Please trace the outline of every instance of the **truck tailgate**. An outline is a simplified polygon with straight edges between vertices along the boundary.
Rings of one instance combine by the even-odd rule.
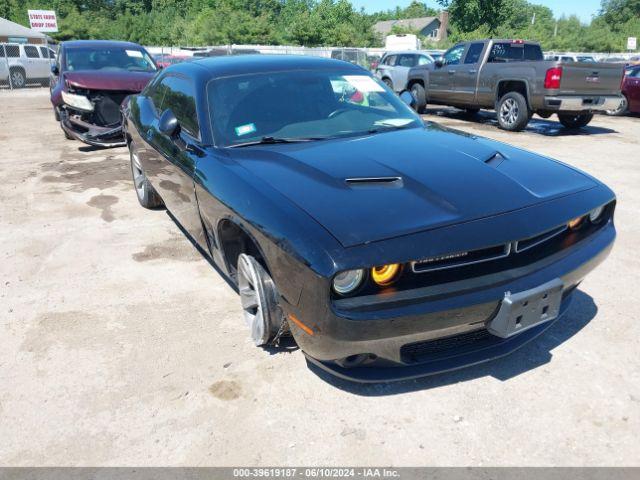
[[[563,71],[560,85],[559,94],[600,95],[612,95],[619,94],[620,90],[623,72],[623,66],[618,64],[575,62],[561,64]]]

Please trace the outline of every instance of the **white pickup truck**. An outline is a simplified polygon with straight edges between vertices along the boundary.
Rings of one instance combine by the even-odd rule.
[[[0,79],[8,79],[12,88],[23,88],[29,83],[38,83],[48,86],[51,66],[55,59],[55,52],[50,48],[44,45],[18,44],[13,44],[9,43],[0,45],[0,63],[4,64],[4,69],[0,68]],[[8,69],[8,73],[3,71]]]

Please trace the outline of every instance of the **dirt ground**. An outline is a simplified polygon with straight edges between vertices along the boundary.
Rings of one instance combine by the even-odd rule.
[[[309,368],[301,352],[271,352],[253,347],[242,322],[238,296],[192,246],[165,212],[144,210],[136,203],[126,149],[99,150],[65,139],[52,114],[46,88],[0,93],[0,464],[7,466],[46,465],[200,465],[221,466],[246,465],[640,465],[640,254],[640,118],[597,117],[589,128],[578,134],[564,132],[555,120],[535,119],[525,133],[513,134],[497,130],[492,112],[470,120],[456,110],[432,111],[424,118],[550,155],[584,170],[606,182],[618,194],[617,224],[619,236],[611,257],[583,283],[567,316],[534,342],[509,357],[477,367],[412,382],[362,386],[336,380]]]

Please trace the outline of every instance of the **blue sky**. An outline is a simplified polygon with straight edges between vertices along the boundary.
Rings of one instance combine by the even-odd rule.
[[[550,7],[556,16],[577,14],[582,21],[586,23],[590,22],[592,16],[597,13],[600,7],[600,0],[529,0],[530,3],[541,4]],[[367,12],[372,12],[395,8],[396,4],[403,7],[411,3],[411,0],[351,0],[352,4],[357,8],[364,7]],[[434,8],[439,8],[439,4],[434,0],[427,0],[427,5]]]

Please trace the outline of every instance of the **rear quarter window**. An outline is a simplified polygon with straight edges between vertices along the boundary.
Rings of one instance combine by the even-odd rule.
[[[24,49],[25,53],[28,58],[40,58],[40,56],[36,47],[32,46],[25,46]]]

